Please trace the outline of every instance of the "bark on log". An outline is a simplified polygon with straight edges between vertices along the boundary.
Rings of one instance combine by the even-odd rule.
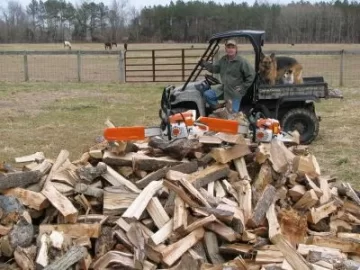
[[[41,173],[38,171],[27,171],[23,172],[18,172],[10,173],[2,175],[0,173],[0,190],[2,190],[17,187],[25,187],[31,184],[39,182],[41,177]]]
[[[87,255],[87,250],[85,247],[79,246],[73,246],[73,247],[69,249],[70,250],[66,252],[64,256],[57,260],[53,263],[43,269],[44,270],[52,270],[67,269],[71,266],[79,261]]]

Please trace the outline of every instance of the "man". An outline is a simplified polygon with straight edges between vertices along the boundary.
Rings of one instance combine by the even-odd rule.
[[[233,112],[239,112],[241,100],[253,82],[255,77],[255,72],[253,68],[246,59],[238,55],[237,50],[237,45],[235,41],[230,39],[226,41],[225,46],[226,55],[221,58],[216,64],[212,64],[202,59],[199,64],[210,72],[220,75],[223,86],[224,100],[230,100],[232,104],[232,108]],[[204,92],[204,96],[207,103],[214,108],[219,108],[218,100],[216,92],[212,89],[210,89]]]

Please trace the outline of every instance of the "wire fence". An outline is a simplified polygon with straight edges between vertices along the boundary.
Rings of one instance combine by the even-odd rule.
[[[36,82],[40,81],[55,82],[102,82],[106,83],[117,82],[180,82],[186,80],[202,53],[204,49],[192,48],[185,49],[130,50],[125,53],[121,51],[35,51],[28,52],[20,51],[0,51],[0,81],[9,81],[13,82],[30,81]],[[360,51],[342,51],[275,51],[275,55],[287,55],[295,58],[303,65],[303,76],[323,76],[330,86],[342,86],[353,87],[360,84]],[[254,53],[249,51],[239,52],[252,63],[254,63]],[[218,57],[225,52],[220,51]],[[265,54],[272,53],[265,50]]]

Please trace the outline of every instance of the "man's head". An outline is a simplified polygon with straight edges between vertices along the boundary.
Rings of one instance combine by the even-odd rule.
[[[231,39],[230,39],[225,42],[225,48],[226,54],[230,57],[234,57],[237,53],[237,45],[235,40]]]

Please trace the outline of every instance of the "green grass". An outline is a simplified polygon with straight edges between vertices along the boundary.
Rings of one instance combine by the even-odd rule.
[[[71,152],[70,160],[75,160],[94,143],[97,136],[102,135],[105,120],[108,118],[117,125],[155,125],[159,124],[158,113],[163,84],[123,84],[59,83],[1,83],[0,88],[0,94],[2,98],[0,102],[0,161],[13,162],[15,157],[42,151],[50,158],[55,158],[61,149],[67,149]],[[354,89],[342,89],[345,100],[329,100],[316,104],[317,112],[322,118],[319,135],[316,141],[310,146],[310,150],[316,157],[321,167],[323,174],[330,174],[335,176],[339,179],[353,183],[356,187],[360,188],[358,181],[360,177],[360,164],[359,159],[360,137],[357,125],[360,112],[360,93]]]

